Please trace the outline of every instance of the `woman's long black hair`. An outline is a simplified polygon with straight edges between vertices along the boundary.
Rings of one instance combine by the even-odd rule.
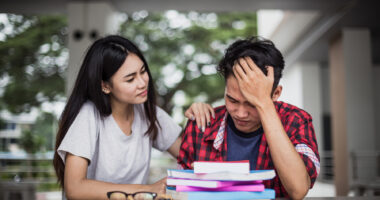
[[[97,40],[91,46],[88,50],[80,69],[74,87],[62,114],[60,120],[58,133],[57,133],[53,163],[60,185],[64,188],[64,174],[65,166],[58,154],[57,150],[66,134],[69,128],[79,112],[83,104],[87,101],[91,101],[97,109],[101,117],[105,117],[110,115],[112,111],[109,96],[102,92],[101,81],[109,81],[112,76],[122,65],[130,53],[137,55],[143,62],[149,76],[148,91],[148,96],[147,100],[144,104],[146,118],[149,122],[149,126],[146,133],[152,140],[156,140],[159,125],[156,116],[156,104],[155,91],[150,71],[147,62],[138,48],[129,40],[120,36],[111,35]]]

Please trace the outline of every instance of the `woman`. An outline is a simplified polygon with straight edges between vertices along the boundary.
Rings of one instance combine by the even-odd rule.
[[[64,198],[75,199],[107,199],[106,193],[110,191],[122,191],[128,193],[147,191],[158,193],[164,193],[166,184],[165,178],[151,185],[144,185],[147,181],[152,146],[162,151],[167,150],[173,157],[177,157],[181,141],[179,136],[181,129],[163,110],[156,106],[154,89],[151,75],[147,63],[139,49],[131,41],[119,36],[109,36],[98,40],[90,47],[85,57],[72,92],[61,117],[56,143],[56,151],[53,163],[60,183],[64,190]],[[199,112],[204,118],[210,114],[205,110],[212,110],[210,106],[195,104],[194,108],[196,117],[201,122]],[[193,112],[186,111],[189,117]]]

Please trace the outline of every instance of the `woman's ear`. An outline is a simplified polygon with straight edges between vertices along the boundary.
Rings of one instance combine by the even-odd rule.
[[[110,91],[110,86],[108,82],[104,81],[101,82],[102,91],[104,94],[108,94],[112,91]]]
[[[280,96],[282,92],[282,86],[280,85],[278,85],[274,91],[272,96],[272,100],[274,101],[278,101],[277,100]]]

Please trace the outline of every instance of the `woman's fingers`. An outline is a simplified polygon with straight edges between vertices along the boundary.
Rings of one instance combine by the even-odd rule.
[[[190,108],[186,110],[185,115],[188,118],[192,120],[195,120],[198,128],[203,132],[205,131],[205,128],[211,124],[211,117],[215,118],[215,114],[214,110],[211,106],[211,105],[204,103],[193,103]]]
[[[195,120],[194,114],[192,108],[191,107],[187,109],[184,114],[186,118],[190,119],[191,120]]]
[[[205,119],[202,118],[205,118],[203,112],[202,114],[202,109],[200,108],[199,107],[198,103],[193,103],[193,105],[192,106],[194,115],[198,129],[203,131],[203,128],[205,123]]]
[[[208,104],[206,104],[207,107],[212,116],[212,118],[216,119],[215,118],[215,112],[212,106]],[[211,122],[210,120],[209,122]]]

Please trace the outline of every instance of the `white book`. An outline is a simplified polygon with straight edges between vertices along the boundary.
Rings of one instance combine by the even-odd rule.
[[[251,170],[248,174],[236,173],[227,172],[213,173],[201,174],[197,174],[192,170],[178,170],[169,169],[167,172],[169,177],[172,178],[194,179],[197,180],[210,180],[231,181],[249,181],[266,180],[273,179],[276,175],[275,171],[273,170]]]
[[[235,173],[248,174],[250,170],[250,165],[248,160],[243,160],[241,161],[195,161],[194,164],[194,173],[198,174],[201,173],[211,173],[228,172]]]

